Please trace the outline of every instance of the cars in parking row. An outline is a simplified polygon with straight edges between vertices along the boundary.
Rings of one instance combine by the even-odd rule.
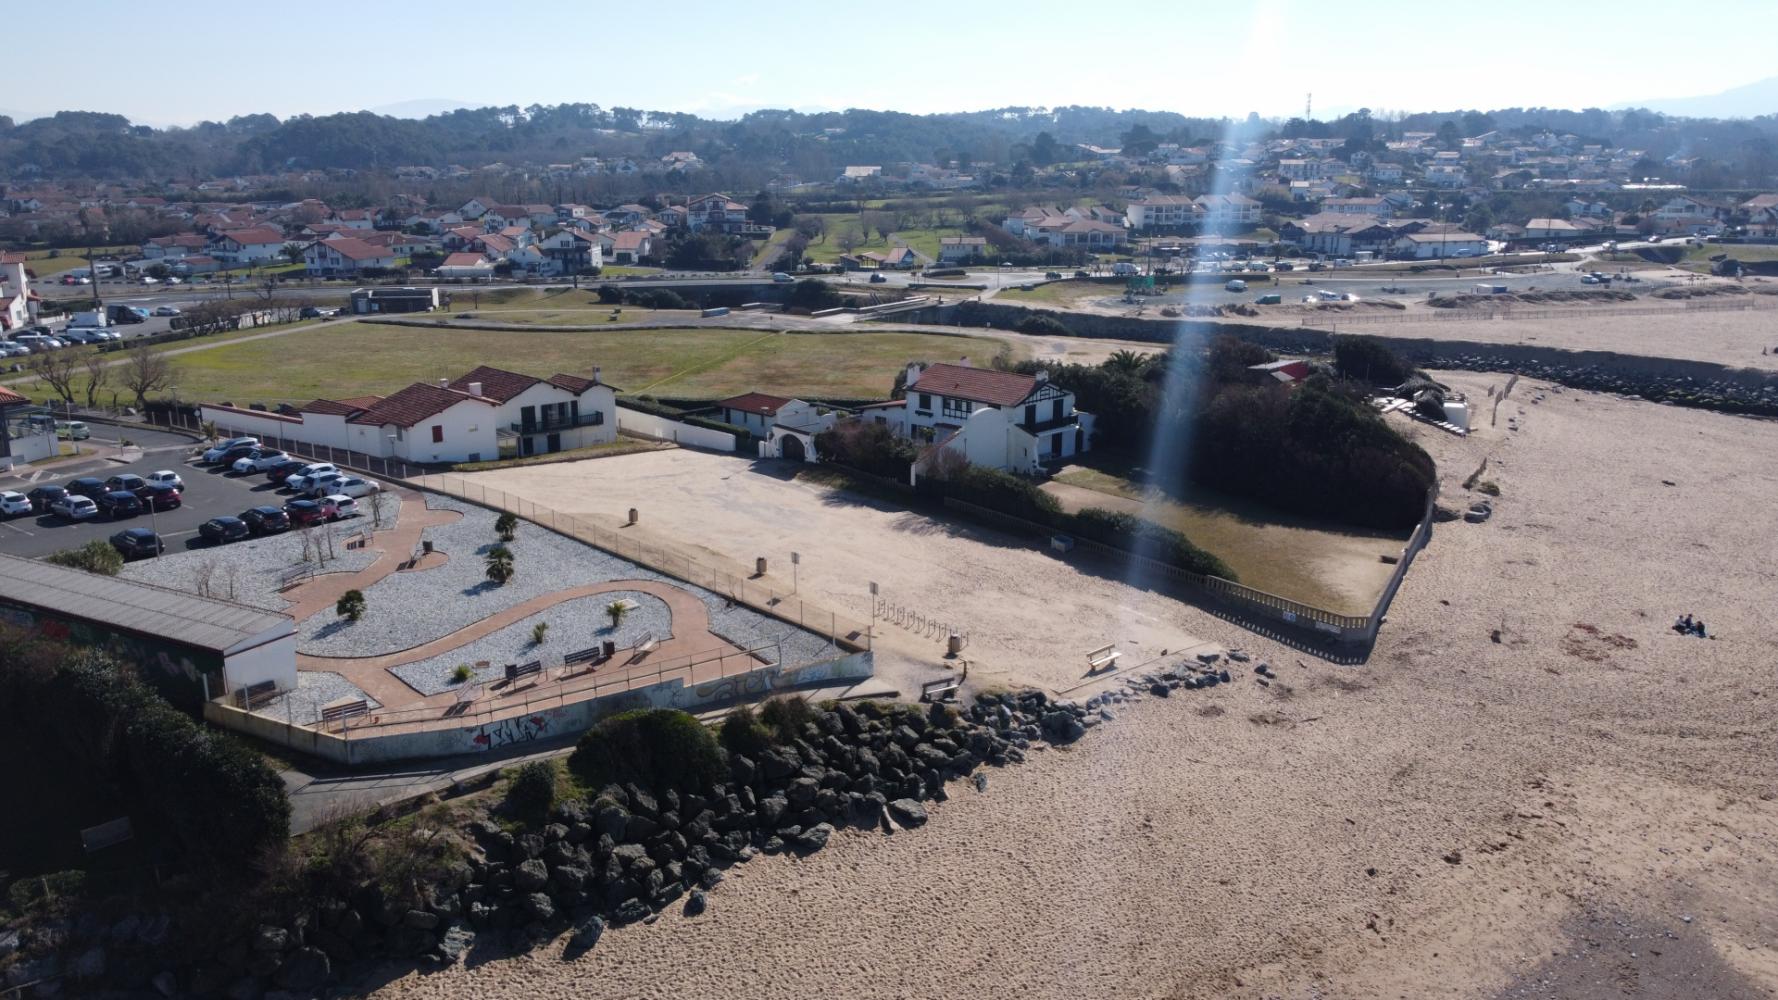
[[[382,490],[380,484],[341,469],[332,463],[308,461],[292,457],[283,451],[268,447],[252,436],[226,439],[207,449],[200,458],[204,464],[225,465],[236,475],[264,474],[269,482],[308,497],[339,495],[354,499],[365,497]]]

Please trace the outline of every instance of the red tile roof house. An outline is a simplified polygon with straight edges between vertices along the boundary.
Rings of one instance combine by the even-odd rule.
[[[345,236],[311,243],[304,251],[304,261],[309,274],[320,276],[336,276],[356,274],[366,268],[392,268],[396,266],[397,256],[392,248],[373,245],[362,240]]]
[[[1044,465],[1063,462],[1090,449],[1094,416],[1074,408],[1074,393],[1049,381],[1046,374],[1027,375],[975,367],[965,358],[956,364],[909,365],[905,405],[871,410],[867,419],[885,418],[899,433],[941,449],[953,450],[973,465],[1032,475]],[[924,467],[932,452],[915,465]]]
[[[231,264],[241,264],[270,261],[275,262],[283,258],[283,248],[287,241],[282,231],[272,227],[252,227],[223,231],[211,240],[206,251],[207,255]]]
[[[454,380],[415,383],[388,396],[338,400],[318,399],[297,408],[294,416],[213,404],[202,405],[203,418],[238,433],[270,435],[321,447],[345,449],[380,458],[392,458],[418,464],[470,462],[494,459],[502,454],[531,455],[588,447],[614,440],[617,432],[615,389],[599,380],[597,367],[591,377],[559,373],[544,379],[482,365]]]

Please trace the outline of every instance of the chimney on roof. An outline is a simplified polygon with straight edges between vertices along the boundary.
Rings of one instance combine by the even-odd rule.
[[[593,384],[600,384],[601,380],[601,370],[600,366],[593,366],[592,378]]]
[[[917,382],[923,370],[923,366],[919,363],[915,362],[907,365],[905,384],[910,386]]]
[[[1036,382],[1040,384],[1048,382],[1049,375],[1046,369],[1040,369],[1036,371],[1034,378]]]
[[[959,359],[958,364],[960,367],[967,368],[972,367],[968,356],[964,356]]]
[[[470,395],[479,397],[482,395],[483,383],[479,381],[468,382],[468,391]]]
[[[450,380],[442,377],[437,379],[436,383],[439,388],[448,388]]]

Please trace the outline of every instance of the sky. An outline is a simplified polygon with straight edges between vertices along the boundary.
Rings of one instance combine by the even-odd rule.
[[[1236,3],[1029,0],[908,7],[800,3],[760,5],[684,0],[664,10],[599,0],[533,0],[513,9],[479,0],[431,0],[417,7],[382,1],[230,4],[227,21],[145,15],[141,0],[85,0],[75,22],[56,4],[19,4],[8,12],[8,35],[36,40],[0,83],[0,112],[21,119],[64,109],[114,112],[146,125],[185,124],[265,111],[285,118],[439,100],[471,106],[579,102],[730,118],[757,108],[832,110],[857,107],[918,113],[1075,104],[1176,111],[1192,115],[1301,115],[1311,92],[1317,118],[1369,107],[1375,112],[1514,107],[1610,107],[1637,100],[1713,93],[1778,73],[1768,48],[1778,35],[1778,1],[1716,0],[1702,17],[1676,11],[1670,0],[1620,0],[1604,5],[1555,0],[1499,0],[1485,5],[1359,0],[1341,4],[1276,0]],[[59,37],[105,55],[69,72],[54,42]],[[145,65],[191,69],[143,76]]]

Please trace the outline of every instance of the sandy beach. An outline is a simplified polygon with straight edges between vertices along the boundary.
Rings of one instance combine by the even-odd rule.
[[[559,942],[520,958],[403,977],[377,991],[381,997],[960,997],[964,996],[1266,998],[1768,997],[1778,992],[1778,627],[1770,611],[1778,589],[1778,424],[1521,383],[1508,403],[1522,430],[1484,429],[1464,441],[1419,426],[1411,430],[1439,460],[1446,503],[1466,502],[1460,483],[1485,455],[1502,493],[1487,524],[1442,523],[1408,577],[1369,664],[1345,668],[1306,658],[1182,605],[1165,614],[1182,632],[1254,651],[1280,674],[1270,688],[1245,675],[1228,687],[1135,705],[1076,745],[990,775],[985,793],[959,784],[923,830],[889,836],[848,831],[810,859],[762,858],[733,871],[702,916],[610,931],[590,955],[565,963]],[[1705,619],[1717,640],[1678,637],[1667,626],[1687,611]],[[1494,379],[1450,372],[1439,376],[1479,398]],[[1036,658],[1030,680],[1053,680]]]

